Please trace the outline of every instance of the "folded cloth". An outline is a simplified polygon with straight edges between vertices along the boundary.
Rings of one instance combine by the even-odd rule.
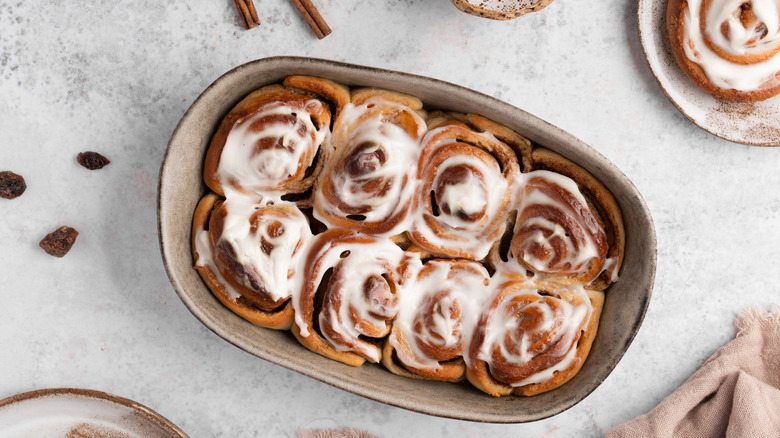
[[[738,332],[735,338],[720,349],[711,357],[679,388],[648,413],[613,429],[607,434],[607,438],[674,437],[780,437],[780,308],[774,308],[770,313],[755,307],[741,311],[734,322]]]

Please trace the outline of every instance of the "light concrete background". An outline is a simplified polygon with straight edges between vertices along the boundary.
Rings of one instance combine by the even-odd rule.
[[[255,0],[263,25],[245,32],[230,0],[177,2],[60,0],[24,2],[0,0],[0,170],[11,170],[26,177],[29,190],[15,201],[0,199],[0,398],[39,388],[70,386],[97,389],[130,398],[157,410],[193,437],[295,436],[301,428],[340,426],[364,428],[384,436],[599,437],[616,425],[647,412],[685,380],[709,355],[734,336],[732,321],[739,310],[755,304],[766,308],[778,304],[780,226],[780,150],[733,144],[706,133],[685,119],[660,91],[643,58],[636,27],[635,0],[574,1],[557,0],[545,10],[506,23],[464,15],[447,0],[315,0],[334,32],[323,40],[317,40],[287,0]],[[614,162],[639,188],[654,215],[658,240],[658,266],[655,290],[645,322],[629,351],[608,379],[583,402],[555,417],[529,424],[493,425],[443,419],[410,412],[355,396],[253,357],[215,336],[189,313],[168,283],[159,252],[156,227],[156,185],[161,158],[176,123],[201,90],[229,69],[244,62],[274,55],[311,56],[425,75],[462,85],[504,100],[576,135]],[[64,223],[81,231],[73,250],[63,260],[50,257],[37,247],[42,237]],[[76,164],[75,155],[87,149],[101,152],[113,161],[107,168],[90,172]]]

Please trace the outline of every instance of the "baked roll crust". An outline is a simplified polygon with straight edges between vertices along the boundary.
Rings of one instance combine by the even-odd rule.
[[[277,84],[267,86],[253,92],[236,105],[223,119],[211,141],[204,163],[204,181],[211,190],[223,196],[232,191],[247,195],[268,192],[278,193],[282,195],[303,193],[311,188],[327,158],[327,151],[320,146],[329,134],[333,112],[338,113],[348,100],[348,89],[327,80],[302,76],[293,76],[286,80],[287,87]]]
[[[413,204],[416,187],[414,167],[408,164],[416,162],[420,152],[419,142],[426,128],[425,121],[418,112],[422,110],[422,103],[414,97],[385,90],[363,89],[353,93],[352,104],[345,108],[335,123],[331,138],[332,154],[326,170],[316,185],[314,193],[314,214],[317,219],[332,228],[349,229],[375,235],[387,236],[402,232]]]
[[[193,251],[196,269],[217,298],[225,305],[239,315],[257,325],[277,329],[288,329],[292,323],[293,315],[290,296],[299,286],[296,280],[297,264],[303,253],[303,248],[311,236],[306,219],[293,204],[265,205],[242,199],[227,201],[213,193],[205,196],[198,205],[193,220]]]
[[[465,116],[464,122],[468,124],[474,130],[492,135],[499,140],[513,149],[518,163],[520,172],[526,173],[533,170],[533,163],[532,156],[533,147],[530,141],[521,135],[500,124],[481,115],[472,113]]]
[[[780,80],[776,77],[780,69],[780,28],[778,24],[780,17],[780,4],[775,0],[748,0],[736,1],[714,0],[669,0],[666,12],[666,34],[674,56],[681,69],[696,86],[718,99],[740,102],[753,102],[767,99],[780,93]]]
[[[490,395],[499,396],[511,394],[529,396],[545,392],[563,385],[578,372],[588,354],[597,330],[598,322],[603,305],[604,295],[602,291],[587,291],[580,286],[567,287],[551,283],[508,281],[497,288],[479,321],[467,355],[467,378],[472,384]]]
[[[418,198],[418,210],[410,231],[411,240],[424,250],[437,255],[468,258],[474,260],[480,260],[486,257],[492,245],[501,237],[506,225],[505,219],[512,200],[512,187],[519,172],[518,160],[512,149],[489,133],[474,131],[464,124],[444,114],[438,114],[428,121],[428,131],[423,140],[417,175],[421,185]]]
[[[597,277],[588,283],[587,287],[591,289],[604,290],[612,283],[617,280],[624,256],[625,246],[625,229],[621,211],[612,193],[597,178],[580,166],[557,153],[544,148],[536,148],[532,154],[533,165],[535,169],[553,172],[569,178],[576,183],[578,190],[585,199],[590,210],[601,225],[606,241],[607,248],[605,256],[605,261]]]
[[[395,374],[416,378],[450,381],[464,380],[466,367],[463,358],[470,335],[474,328],[490,279],[488,272],[480,263],[461,259],[432,259],[427,261],[414,278],[407,282],[399,299],[399,311],[390,335],[385,343],[382,361],[386,368]]]
[[[292,327],[292,332],[302,345],[319,354],[352,366],[359,366],[366,360],[376,363],[380,362],[382,353],[380,342],[390,331],[392,322],[398,310],[398,294],[406,272],[404,266],[406,254],[388,239],[381,239],[340,229],[331,229],[317,236],[310,249],[303,273],[305,281],[298,294],[293,299],[296,323]]]

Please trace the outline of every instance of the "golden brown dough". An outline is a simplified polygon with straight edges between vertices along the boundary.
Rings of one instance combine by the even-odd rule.
[[[754,3],[761,2],[764,10],[773,9],[777,14],[778,4],[773,0],[746,0],[731,3],[711,0],[669,0],[666,11],[666,35],[677,63],[685,75],[698,87],[718,99],[737,102],[753,102],[767,99],[780,93],[780,81],[777,77],[777,70],[761,73],[755,83],[736,86],[744,82],[747,72],[766,69],[761,66],[780,53],[780,38],[771,24],[763,23],[761,17],[754,12]],[[699,22],[699,28],[688,32],[695,22]],[[728,73],[729,69],[740,68],[738,73]],[[724,19],[721,23],[708,22],[712,19]],[[736,53],[731,46],[736,46],[740,48]],[[739,41],[741,37],[747,36],[746,41]],[[724,11],[710,11],[723,7]],[[732,6],[734,10],[724,10]],[[698,37],[690,38],[691,33]]]
[[[311,188],[327,158],[327,149],[320,146],[330,131],[331,119],[331,105],[337,114],[349,99],[348,89],[330,81],[303,76],[290,76],[285,83],[291,88],[276,84],[263,87],[251,93],[234,107],[224,118],[213,137],[207,152],[204,164],[204,180],[209,188],[223,197],[226,193],[224,185],[247,195],[263,192],[278,192],[282,194],[300,194]],[[226,146],[230,148],[228,161],[221,159]]]
[[[464,124],[444,114],[434,114],[428,122],[428,133],[423,137],[417,175],[421,185],[417,201],[419,210],[409,234],[412,240],[422,249],[441,256],[458,257],[480,260],[486,256],[491,246],[504,232],[506,212],[511,207],[512,187],[519,172],[517,159],[512,149],[492,136],[476,132]]]
[[[603,290],[616,280],[624,257],[625,239],[625,230],[621,211],[612,193],[597,179],[591,173],[559,154],[544,148],[536,148],[532,155],[534,169],[553,171],[568,177],[576,182],[581,192],[597,216],[603,227],[606,237],[607,249],[605,266],[597,278],[587,286],[592,289]]]
[[[474,386],[495,397],[512,394],[529,396],[555,389],[569,380],[579,371],[587,356],[596,333],[604,298],[603,292],[558,286],[552,283],[542,283],[510,281],[500,287],[482,316],[470,345],[467,378]],[[486,330],[506,330],[506,336],[497,335],[486,336]]]
[[[214,193],[208,193],[198,204],[193,219],[192,247],[196,269],[215,296],[227,307],[240,316],[256,325],[281,330],[289,329],[293,320],[293,309],[289,297],[281,300],[275,300],[268,297],[261,288],[253,289],[241,283],[240,277],[231,277],[228,271],[224,272],[231,280],[226,280],[224,275],[218,268],[214,259],[210,259],[208,264],[199,264],[201,256],[197,249],[198,232],[204,231],[208,233],[207,243],[209,252],[213,253],[215,249],[215,243],[220,233],[215,227],[220,226],[214,214],[223,204],[223,199]],[[229,289],[237,291],[241,296],[237,297]],[[281,211],[282,216],[288,213]]]
[[[521,172],[525,173],[533,170],[533,162],[531,156],[533,148],[531,142],[527,139],[519,134],[496,122],[474,113],[466,115],[465,121],[475,130],[492,134],[499,140],[511,147],[515,152]]]
[[[354,92],[352,98],[353,106],[342,112],[334,125],[331,141],[333,153],[315,187],[314,194],[314,211],[317,218],[330,227],[348,229],[375,235],[390,235],[404,232],[400,228],[414,205],[414,162],[419,153],[419,142],[425,130],[425,121],[417,112],[423,107],[419,99],[406,95],[385,90],[361,89]]]
[[[303,273],[305,280],[299,299],[295,305],[296,322],[292,327],[292,332],[302,345],[319,354],[352,366],[359,366],[366,360],[377,363],[381,360],[381,341],[391,330],[391,323],[397,312],[398,290],[404,276],[403,265],[405,258],[404,252],[387,239],[379,239],[341,229],[333,229],[316,236],[308,255]]]
[[[457,259],[432,259],[427,261],[418,274],[406,284],[400,299],[401,305],[390,335],[384,345],[382,361],[386,368],[395,374],[408,377],[448,381],[460,381],[464,379],[466,366],[463,357],[472,330],[471,313],[478,310],[478,305],[487,293],[489,274],[481,264],[469,260]]]

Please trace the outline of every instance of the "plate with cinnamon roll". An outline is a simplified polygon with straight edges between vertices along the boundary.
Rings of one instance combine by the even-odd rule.
[[[308,58],[279,57],[250,62],[227,73],[205,90],[183,117],[173,135],[161,169],[158,216],[163,257],[172,285],[194,315],[220,336],[256,356],[362,396],[431,415],[487,422],[522,422],[542,419],[571,407],[596,388],[615,367],[641,325],[651,295],[655,269],[655,235],[648,209],[634,186],[613,164],[576,138],[512,106],[469,89],[420,76]]]
[[[775,0],[742,0],[736,1],[714,0],[638,0],[638,25],[640,38],[645,56],[652,72],[663,91],[677,108],[696,125],[717,136],[733,142],[759,146],[780,146],[780,77],[780,3]]]

